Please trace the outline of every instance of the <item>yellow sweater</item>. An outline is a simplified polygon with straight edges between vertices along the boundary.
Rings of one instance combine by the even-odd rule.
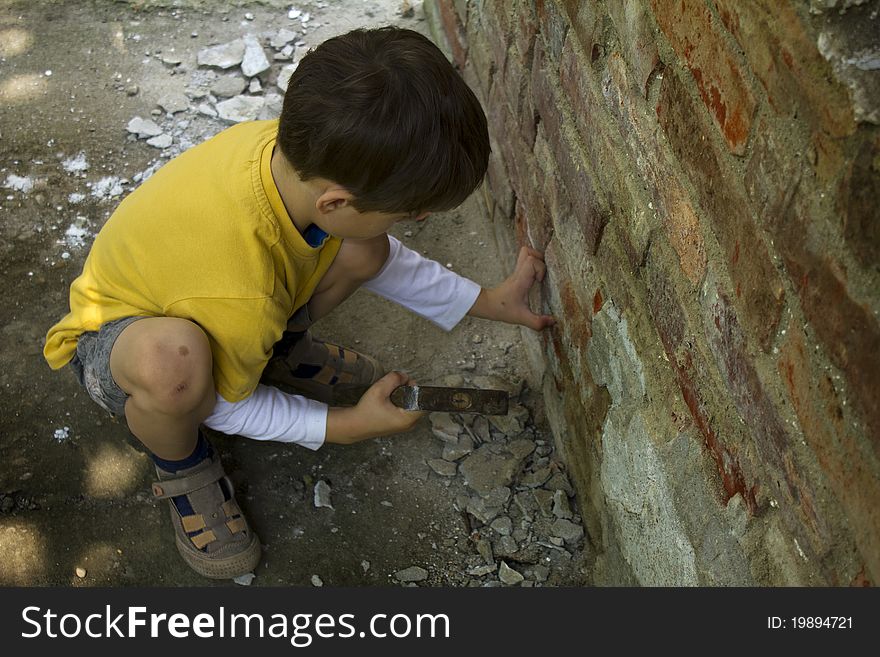
[[[203,328],[211,343],[216,391],[232,403],[248,397],[256,386],[275,342],[280,338],[289,317],[308,300],[340,248],[340,240],[331,236],[318,248],[309,247],[289,218],[271,174],[270,165],[278,121],[259,121],[236,125],[169,162],[123,201],[98,234],[79,277],[70,286],[70,313],[49,330],[43,354],[53,370],[61,368],[72,359],[80,333],[97,330],[103,323],[128,316],[169,316],[189,319]]]

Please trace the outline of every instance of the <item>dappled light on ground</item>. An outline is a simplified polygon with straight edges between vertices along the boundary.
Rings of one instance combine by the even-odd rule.
[[[48,87],[48,80],[46,76],[38,73],[30,73],[11,76],[0,81],[0,103],[14,105],[34,100],[46,94]]]
[[[85,488],[88,495],[92,497],[108,499],[128,496],[136,492],[139,484],[138,459],[134,458],[127,446],[102,445],[93,456],[89,458],[85,474]]]
[[[0,521],[0,552],[3,556],[3,562],[0,566],[0,585],[7,586],[23,586],[30,585],[41,579],[46,567],[46,548],[44,539],[36,529],[34,524],[15,519]]]
[[[33,36],[30,31],[20,28],[15,27],[0,30],[0,57],[7,58],[17,56],[26,53],[31,47],[33,43]]]

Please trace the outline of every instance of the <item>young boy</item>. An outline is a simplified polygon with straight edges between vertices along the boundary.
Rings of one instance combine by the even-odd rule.
[[[291,78],[280,119],[235,125],[170,162],[122,202],[95,239],[82,273],[71,285],[69,314],[49,330],[44,353],[54,370],[69,363],[92,398],[111,414],[124,417],[131,432],[147,447],[157,467],[154,496],[168,499],[178,550],[190,566],[205,577],[229,578],[252,571],[260,559],[260,543],[243,516],[220,460],[200,430],[201,425],[230,434],[298,443],[315,450],[325,442],[348,443],[409,430],[424,414],[400,410],[389,401],[390,392],[410,379],[397,371],[385,375],[373,358],[311,338],[308,328],[362,286],[399,303],[450,331],[466,314],[542,329],[554,321],[529,311],[527,291],[545,272],[540,253],[523,248],[513,274],[497,288],[485,289],[410,250],[385,232],[397,222],[456,207],[477,187],[485,173],[489,149],[486,118],[476,98],[435,45],[414,31],[390,28],[354,31],[327,41],[305,56]],[[373,383],[356,407],[328,408],[335,384]],[[283,393],[277,386],[301,392],[305,396]]]

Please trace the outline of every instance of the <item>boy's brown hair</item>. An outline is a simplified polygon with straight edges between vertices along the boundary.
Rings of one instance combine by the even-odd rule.
[[[279,123],[278,146],[303,180],[321,177],[342,185],[354,195],[353,205],[358,211],[415,212],[448,210],[460,204],[480,183],[485,173],[490,149],[486,118],[477,98],[443,54],[431,41],[414,31],[393,27],[359,29],[327,40],[303,58],[290,79]]]

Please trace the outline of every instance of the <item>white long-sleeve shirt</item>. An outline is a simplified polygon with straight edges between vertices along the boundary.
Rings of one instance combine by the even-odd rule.
[[[362,287],[399,304],[449,331],[460,322],[474,304],[481,290],[478,284],[460,275],[406,247],[394,237],[388,236],[390,247],[388,259],[379,273]],[[285,393],[273,387],[260,384],[248,398],[232,404],[217,394],[217,403],[212,413],[203,423],[208,427],[227,434],[240,435],[254,439],[296,443],[314,450],[318,449],[325,441],[328,408],[326,404],[295,395]]]

